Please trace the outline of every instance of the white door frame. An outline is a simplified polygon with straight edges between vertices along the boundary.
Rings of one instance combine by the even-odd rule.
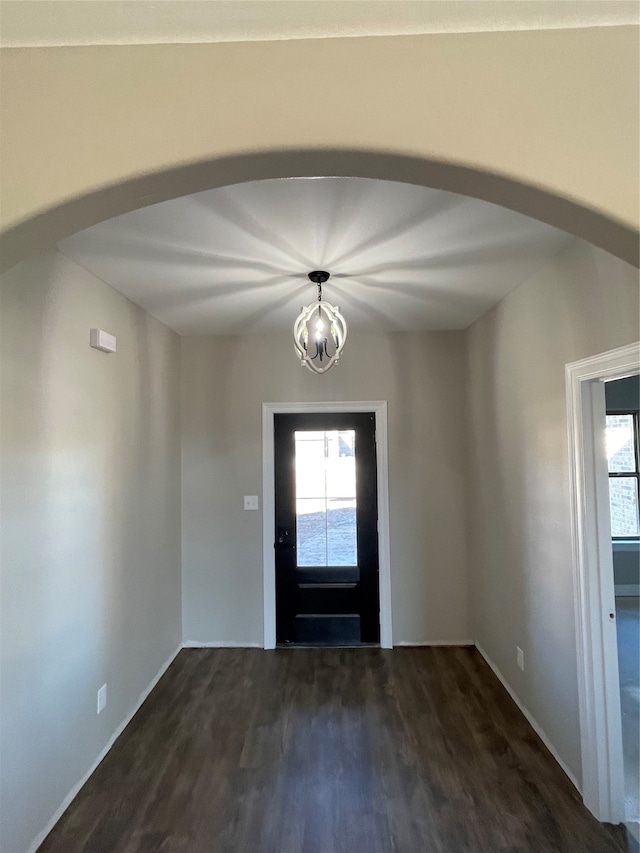
[[[582,791],[584,803],[598,820],[617,824],[624,821],[624,779],[615,613],[615,602],[608,493],[608,472],[604,441],[605,407],[604,380],[620,379],[640,372],[640,343],[636,343],[566,365],[567,413],[569,444],[574,590],[582,762]]]
[[[391,582],[389,527],[388,471],[387,422],[387,401],[382,401],[286,403],[264,403],[262,423],[263,489],[263,569],[264,591],[264,649],[273,649],[276,645],[276,594],[274,536],[275,525],[274,428],[274,415],[282,413],[316,413],[371,412],[375,413],[377,462],[379,581],[380,603],[380,644],[382,648],[392,648]]]

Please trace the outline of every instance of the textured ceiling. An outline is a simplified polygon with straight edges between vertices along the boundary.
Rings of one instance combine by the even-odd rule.
[[[317,292],[306,276],[311,269],[327,269],[332,275],[324,290],[324,299],[341,307],[351,328],[363,330],[439,330],[463,328],[524,281],[573,239],[563,232],[503,208],[455,194],[404,184],[357,178],[300,178],[254,182],[216,189],[158,204],[100,223],[59,243],[60,250],[181,334],[234,334],[289,329],[302,304],[314,301]]]
[[[633,0],[312,0],[162,0],[3,0],[0,4],[0,44],[8,47],[166,43],[192,43],[463,32],[501,31],[636,24],[640,21],[639,3]]]

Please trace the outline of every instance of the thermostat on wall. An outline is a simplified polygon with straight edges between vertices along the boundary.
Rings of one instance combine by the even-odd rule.
[[[92,328],[90,331],[90,346],[104,352],[116,352],[116,337],[100,329]]]

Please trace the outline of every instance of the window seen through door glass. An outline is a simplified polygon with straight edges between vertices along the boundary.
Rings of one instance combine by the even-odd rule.
[[[296,522],[296,550],[298,567],[323,566],[357,566],[355,430],[335,430],[331,431],[295,431]]]

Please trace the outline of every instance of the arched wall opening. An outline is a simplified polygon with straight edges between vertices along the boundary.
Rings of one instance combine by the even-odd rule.
[[[338,149],[299,149],[280,151],[269,151],[222,157],[126,180],[119,184],[97,190],[41,213],[6,231],[0,238],[1,271],[5,271],[31,254],[89,226],[135,209],[204,190],[251,181],[282,178],[332,176],[370,178],[395,181],[458,193],[502,206],[546,223],[587,241],[636,266],[640,265],[638,235],[636,231],[611,217],[548,191],[509,177],[459,164],[392,153]]]
[[[119,214],[200,190],[263,178],[331,175],[384,178],[458,192],[508,207],[570,232],[631,263],[638,264],[638,129],[640,122],[638,87],[640,56],[635,26],[574,29],[202,44],[123,45],[2,50],[2,250],[3,270],[78,230]]]

